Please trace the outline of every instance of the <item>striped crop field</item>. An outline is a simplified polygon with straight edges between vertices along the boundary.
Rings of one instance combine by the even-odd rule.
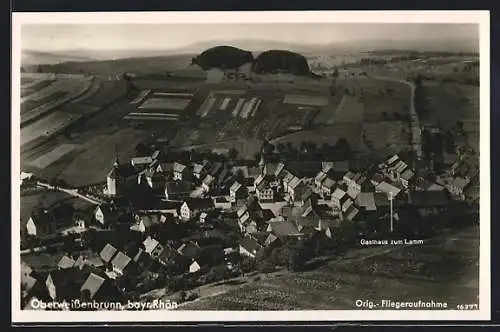
[[[320,107],[325,106],[329,103],[329,98],[326,96],[303,95],[291,94],[287,94],[284,99],[283,102],[284,104],[288,104],[308,106],[316,106]]]
[[[42,169],[47,167],[63,157],[74,150],[76,146],[72,144],[64,144],[58,146],[49,152],[41,156],[35,160],[31,162],[32,166]]]
[[[191,100],[187,99],[173,98],[149,98],[139,106],[139,109],[159,109],[172,110],[176,110],[180,111],[186,109],[189,104]]]

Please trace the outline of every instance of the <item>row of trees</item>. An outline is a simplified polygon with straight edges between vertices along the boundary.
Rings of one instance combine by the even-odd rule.
[[[290,160],[302,160],[319,161],[335,159],[340,160],[346,160],[350,158],[352,150],[349,144],[345,138],[340,138],[335,144],[323,143],[320,146],[313,142],[307,141],[303,141],[297,146],[291,142],[274,144],[269,143],[269,141],[265,140],[262,145],[261,152],[254,154],[255,160],[259,161],[262,153],[266,157],[272,159],[273,157],[283,161]]]

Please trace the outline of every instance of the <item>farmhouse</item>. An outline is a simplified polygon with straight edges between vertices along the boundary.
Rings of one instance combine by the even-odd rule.
[[[182,181],[178,181],[172,182],[168,181],[165,186],[165,196],[166,200],[182,200],[190,195],[194,189],[194,185],[192,182]]]
[[[193,164],[193,173],[194,177],[198,179],[202,179],[204,178],[208,171],[206,165],[202,164]]]
[[[266,179],[262,179],[256,187],[256,193],[259,200],[259,201],[266,202],[270,202],[274,201],[275,197],[275,194],[269,183]]]
[[[104,278],[94,273],[90,273],[90,274],[80,288],[81,298],[86,301],[90,300],[103,301],[120,301],[123,297],[123,296],[117,287],[107,279]]]
[[[51,271],[48,275],[45,280],[45,284],[48,292],[51,299],[56,301],[69,300],[79,297],[79,289],[84,283],[86,279],[85,273],[81,270],[73,267],[73,268],[64,269]]]
[[[230,188],[230,196],[231,200],[236,201],[236,199],[240,199],[245,198],[248,196],[248,192],[246,188],[246,187],[243,186],[238,182],[236,180]]]
[[[122,212],[117,208],[113,205],[107,204],[102,204],[97,207],[94,215],[96,220],[101,226],[105,226],[106,227],[117,223],[122,214]]]
[[[155,239],[150,236],[148,236],[143,242],[144,247],[144,251],[148,254],[154,259],[158,259],[165,248]]]
[[[60,269],[66,269],[74,267],[76,262],[75,261],[74,259],[66,255],[64,255],[59,261],[57,265],[57,268]]]
[[[120,251],[114,256],[114,257],[111,262],[112,268],[113,268],[113,272],[120,276],[127,274],[132,267],[132,258],[131,258],[124,253]]]
[[[136,215],[136,224],[132,225],[129,229],[142,233],[148,233],[153,228],[157,225],[164,223],[166,221],[166,217],[162,215],[158,214],[149,214],[145,215]]]
[[[122,196],[125,192],[129,184],[137,180],[137,173],[134,167],[130,164],[126,164],[124,165],[120,164],[118,158],[115,158],[111,171],[107,174],[107,186],[106,191],[107,195],[114,197],[117,196]]]
[[[112,259],[117,252],[118,251],[115,247],[108,243],[104,246],[104,247],[99,254],[99,256],[102,260],[106,264],[111,262]]]
[[[255,239],[249,236],[245,236],[240,242],[239,247],[239,251],[241,255],[243,255],[247,256],[251,258],[255,258],[260,250],[264,247],[258,243]]]
[[[27,234],[32,236],[43,237],[54,234],[57,230],[58,227],[57,222],[52,212],[45,210],[41,210],[32,214],[27,223],[26,224],[26,228]]]
[[[333,193],[331,196],[331,199],[334,207],[340,210],[345,203],[347,201],[350,199],[346,192],[339,188],[337,188]]]
[[[168,174],[173,175],[174,163],[159,163],[156,167],[156,172],[161,174],[170,175]]]
[[[209,174],[205,176],[202,182],[202,187],[205,193],[206,192],[210,192],[213,188],[213,187],[216,183],[216,181],[215,177]]]
[[[175,162],[173,166],[173,178],[174,180],[185,181],[189,181],[191,180],[191,176],[192,174],[188,166],[177,162]]]
[[[187,198],[181,206],[180,210],[181,218],[186,221],[191,219],[195,217],[198,213],[209,211],[215,208],[213,200],[208,198],[207,199],[199,198]]]

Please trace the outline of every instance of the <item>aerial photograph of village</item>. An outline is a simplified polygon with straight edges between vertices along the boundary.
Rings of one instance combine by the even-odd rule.
[[[446,309],[479,310],[479,28],[476,24],[380,23],[228,24],[43,24],[23,24],[21,32],[20,106],[20,221],[20,268],[21,310],[269,310]]]

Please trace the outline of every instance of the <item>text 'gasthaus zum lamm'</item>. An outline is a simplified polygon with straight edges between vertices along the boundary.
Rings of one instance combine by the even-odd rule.
[[[401,239],[397,240],[393,239],[387,240],[373,240],[361,239],[360,241],[360,245],[365,246],[389,245],[420,245],[424,244],[424,240],[418,239]]]

